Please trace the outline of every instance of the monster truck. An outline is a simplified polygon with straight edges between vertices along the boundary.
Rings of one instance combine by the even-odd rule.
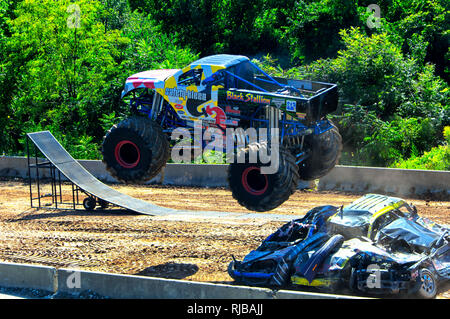
[[[103,160],[109,173],[120,181],[131,183],[148,181],[157,175],[169,159],[171,136],[175,129],[180,128],[193,132],[200,127],[202,134],[208,131],[232,132],[233,154],[238,154],[242,160],[231,161],[228,170],[228,182],[234,198],[242,205],[251,210],[264,211],[274,209],[288,199],[298,186],[299,179],[308,180],[317,179],[328,173],[338,162],[342,147],[342,140],[337,128],[325,116],[336,110],[338,99],[337,85],[333,84],[269,76],[245,56],[221,54],[202,58],[181,69],[150,70],[132,75],[126,81],[121,97],[128,99],[132,116],[113,126],[105,135],[102,146]],[[251,157],[252,152],[270,154],[273,149],[277,154],[277,169],[269,174],[262,171],[271,164],[274,158]],[[256,129],[266,128],[267,135],[257,141],[249,138],[251,128]],[[205,147],[205,141],[192,145],[191,152],[196,146]],[[221,144],[225,143],[225,135]]]

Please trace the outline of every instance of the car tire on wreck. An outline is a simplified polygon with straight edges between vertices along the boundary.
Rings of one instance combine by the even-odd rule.
[[[261,167],[271,165],[268,163],[263,165],[259,159],[254,163],[250,163],[250,152],[264,152],[267,154],[267,143],[252,143],[246,149],[242,150],[245,161],[244,163],[231,163],[228,168],[228,172],[227,177],[229,186],[232,192],[233,198],[237,200],[240,204],[250,210],[261,212],[271,210],[277,207],[287,200],[295,191],[299,181],[298,166],[296,165],[295,158],[288,150],[281,146],[279,148],[279,166],[277,172],[273,174],[261,174]]]
[[[102,149],[103,160],[109,173],[118,180],[127,183],[142,183],[149,180],[158,174],[165,165],[169,157],[169,145],[167,137],[160,126],[156,122],[144,117],[138,116],[132,116],[115,125],[108,131],[103,140]]]
[[[418,291],[417,292],[418,297],[426,299],[432,299],[436,297],[437,293],[437,282],[436,277],[433,273],[433,272],[426,268],[424,268],[419,271],[419,280],[421,281],[421,285]]]
[[[319,135],[310,135],[305,137],[305,146],[310,149],[310,157],[309,157],[299,165],[299,171],[301,179],[306,180],[313,180],[322,177],[331,171],[339,161],[342,150],[342,138],[336,126],[332,124],[332,128],[325,132]]]

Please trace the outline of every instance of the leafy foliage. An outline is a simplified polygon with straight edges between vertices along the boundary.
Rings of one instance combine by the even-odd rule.
[[[127,58],[124,62],[125,69],[128,74],[150,69],[181,68],[198,58],[198,55],[193,53],[186,47],[175,45],[176,37],[172,35],[163,33],[160,26],[156,24],[151,16],[136,11],[129,14],[122,30],[122,35],[131,40],[129,45],[126,50],[126,54]]]
[[[112,8],[105,8],[101,2],[93,0],[76,1],[77,8],[69,1],[31,0],[20,2],[14,12],[14,18],[5,20],[11,36],[4,37],[1,66],[4,71],[0,80],[1,119],[6,122],[2,127],[0,151],[8,154],[24,152],[23,137],[26,132],[38,130],[50,130],[75,157],[88,158],[99,158],[99,146],[105,128],[100,119],[106,119],[105,115],[112,114],[118,118],[125,108],[120,96],[123,84],[130,71],[141,71],[151,67],[175,67],[197,57],[187,49],[178,48],[170,36],[158,37],[158,28],[143,14],[132,13],[124,8],[121,13],[126,19],[112,20]],[[105,2],[123,8],[123,3],[106,1]],[[114,27],[123,27],[120,31]],[[73,26],[79,22],[78,28]]]
[[[82,9],[79,28],[68,27],[70,17],[66,10],[71,2],[63,1],[38,0],[21,2],[15,12],[16,18],[8,22],[11,34],[6,43],[6,60],[3,65],[8,75],[2,84],[2,92],[9,92],[10,99],[5,107],[8,108],[10,119],[4,131],[9,131],[13,138],[22,136],[24,127],[29,128],[35,126],[50,130],[58,135],[83,136],[96,130],[96,119],[103,111],[99,102],[102,98],[102,92],[111,84],[110,79],[116,77],[119,69],[118,58],[122,49],[127,44],[127,39],[123,38],[117,30],[105,31],[104,26],[98,22],[101,7],[99,2],[86,0],[77,2]],[[4,152],[19,148],[18,145],[4,144]]]
[[[445,142],[441,145],[432,148],[430,151],[426,152],[421,156],[413,156],[407,160],[399,161],[395,162],[392,166],[397,168],[412,169],[421,169],[444,170],[450,170],[450,126],[444,127]]]
[[[99,158],[99,147],[104,132],[126,115],[126,103],[119,98],[124,81],[131,74],[148,69],[180,68],[201,56],[220,53],[243,54],[251,57],[270,74],[287,77],[337,83],[340,90],[339,110],[331,117],[342,133],[344,144],[343,164],[448,169],[448,129],[450,125],[449,88],[449,21],[450,13],[448,0],[379,0],[380,24],[375,27],[368,22],[377,20],[368,7],[374,1],[362,0],[290,0],[281,2],[272,0],[191,0],[78,0],[0,0],[0,154],[23,154],[25,132],[49,129],[76,158]]]
[[[450,124],[450,113],[448,84],[434,73],[434,65],[428,63],[422,64],[419,60],[404,53],[387,32],[366,35],[358,27],[340,31],[344,46],[334,59],[320,59],[308,65],[293,68],[282,72],[275,66],[273,58],[265,57],[259,64],[271,73],[297,78],[309,78],[338,84],[342,101],[344,105],[338,113],[333,116],[335,122],[340,128],[344,143],[344,154],[340,163],[356,165],[388,166],[396,161],[422,154],[443,139],[439,134],[443,127]]]

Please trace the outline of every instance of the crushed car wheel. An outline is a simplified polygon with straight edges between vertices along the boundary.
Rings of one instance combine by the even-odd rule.
[[[110,129],[104,138],[102,146],[103,161],[107,169],[111,175],[122,182],[131,183],[141,183],[149,180],[158,174],[169,158],[169,144],[166,135],[157,123],[147,118],[138,116],[134,116],[124,120]]]
[[[432,271],[426,268],[424,268],[419,271],[419,278],[421,282],[421,285],[417,293],[419,297],[427,299],[432,299],[436,297],[437,291],[437,283],[436,278]]]
[[[261,167],[271,165],[269,164],[263,164],[259,161],[252,163],[249,162],[250,152],[254,151],[259,152],[264,148],[267,148],[267,144],[261,143],[254,143],[244,150],[245,163],[233,163],[229,165],[227,178],[233,197],[243,206],[250,210],[257,211],[266,211],[271,210],[277,207],[287,200],[296,190],[299,180],[298,167],[295,162],[295,158],[288,150],[281,146],[279,149],[279,164],[278,171],[273,174],[261,174]]]

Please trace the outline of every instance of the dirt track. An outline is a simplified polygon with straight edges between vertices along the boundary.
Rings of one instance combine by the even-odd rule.
[[[131,214],[117,211],[105,213],[100,211],[89,213],[82,210],[71,210],[57,211],[46,209],[30,209],[28,185],[20,181],[1,181],[0,186],[0,261],[32,263],[61,267],[71,266],[82,269],[127,274],[133,274],[211,282],[232,282],[226,271],[232,253],[240,260],[251,250],[256,248],[264,238],[277,229],[282,223],[262,219],[237,221],[229,218],[204,219],[181,221],[171,220],[167,218]],[[227,189],[215,189],[124,186],[112,186],[125,193],[165,207],[195,210],[209,210],[235,212],[249,212],[236,203]],[[313,207],[326,204],[337,205],[347,204],[361,195],[330,192],[325,193],[297,191],[287,202],[269,213],[283,214],[302,215]],[[430,201],[414,199],[407,199],[417,206],[420,215],[430,218],[439,223],[450,224],[450,201]],[[443,298],[450,298],[450,292],[439,294]],[[63,186],[67,194],[71,194],[68,186]],[[50,187],[46,184],[45,188],[49,191]]]

